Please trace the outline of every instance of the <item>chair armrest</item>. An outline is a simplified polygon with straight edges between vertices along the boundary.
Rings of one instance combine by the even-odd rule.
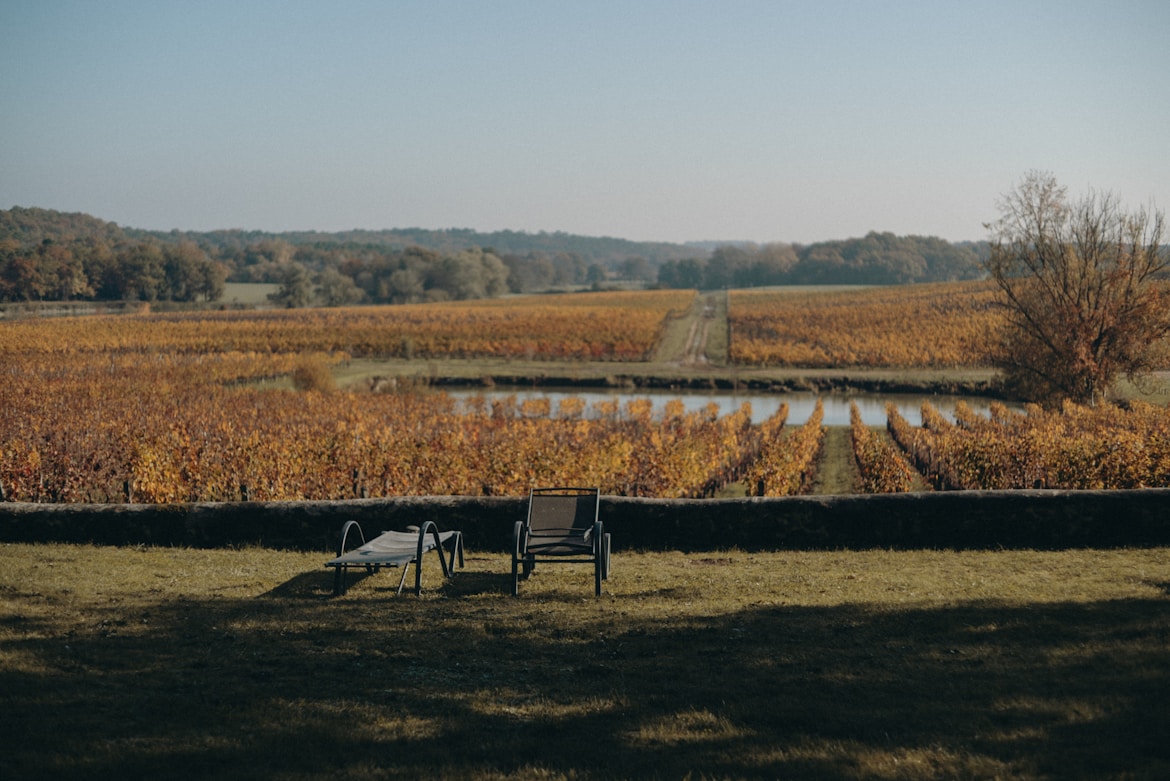
[[[449,569],[446,560],[443,556],[443,549],[436,522],[428,520],[423,522],[419,530],[419,534],[415,561],[417,565],[416,576],[421,575],[421,566],[423,555],[426,550],[426,535],[430,532],[436,551],[437,550],[445,577],[450,577],[452,573]]]
[[[525,522],[517,521],[514,526],[513,537],[513,555],[517,558],[524,556],[527,551],[527,535]]]

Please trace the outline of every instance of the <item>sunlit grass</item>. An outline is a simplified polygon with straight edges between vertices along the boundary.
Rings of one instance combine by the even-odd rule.
[[[342,598],[333,598],[325,553],[4,544],[0,553],[0,777],[433,778],[1160,778],[1169,775],[1170,550],[957,552],[917,551],[618,553],[603,596],[595,599],[588,566],[543,566],[511,598],[508,557],[470,552],[466,569],[444,584],[433,561],[426,563],[423,597],[395,597],[396,572],[359,579]]]

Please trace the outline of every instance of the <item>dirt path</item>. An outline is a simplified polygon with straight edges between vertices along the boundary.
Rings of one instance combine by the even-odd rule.
[[[850,430],[849,426],[829,426],[826,430],[825,438],[813,483],[811,493],[815,495],[836,495],[857,493],[860,476],[853,456]],[[932,490],[930,484],[918,473],[914,471],[914,484],[912,490],[918,492]],[[893,446],[893,440],[883,428],[874,427],[875,433]]]
[[[727,360],[727,294],[725,290],[697,294],[688,310],[684,313],[667,322],[655,353],[655,361],[662,364],[690,368],[699,368],[725,365]]]
[[[682,360],[682,365],[693,366],[701,366],[710,362],[706,352],[706,346],[710,327],[713,317],[714,307],[709,303],[704,301],[701,306],[701,312],[698,317],[692,317]]]

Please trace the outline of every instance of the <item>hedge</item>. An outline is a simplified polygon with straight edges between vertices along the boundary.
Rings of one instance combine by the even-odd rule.
[[[1048,549],[1170,546],[1170,488],[1116,491],[988,491],[705,500],[678,500],[602,497],[601,516],[617,550],[741,550],[910,549]],[[468,550],[508,551],[515,522],[524,518],[526,497],[406,497],[329,502],[256,502],[152,505],[137,504],[109,505],[0,503],[0,542],[59,542],[211,548],[256,545],[280,549],[334,551],[342,523],[357,519],[369,537],[384,529],[401,529],[433,519],[441,529],[462,529]]]

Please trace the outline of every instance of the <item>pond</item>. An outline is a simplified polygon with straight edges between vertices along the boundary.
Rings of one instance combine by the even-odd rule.
[[[700,410],[710,403],[717,404],[721,415],[733,412],[746,402],[751,404],[753,423],[759,423],[774,414],[783,402],[789,405],[788,424],[799,425],[806,421],[813,411],[818,397],[824,402],[824,425],[850,425],[850,402],[856,402],[866,426],[884,426],[886,422],[886,403],[893,402],[907,421],[916,427],[921,424],[920,408],[923,401],[927,401],[951,418],[957,401],[965,401],[973,411],[986,416],[993,400],[987,398],[923,394],[902,394],[789,392],[776,394],[660,391],[612,392],[589,390],[542,390],[497,387],[490,389],[447,391],[452,398],[463,399],[481,396],[489,400],[513,397],[518,401],[548,398],[555,413],[561,399],[574,398],[582,400],[589,411],[596,403],[617,401],[622,407],[631,399],[651,399],[655,413],[660,414],[668,400],[679,399],[688,412]]]

